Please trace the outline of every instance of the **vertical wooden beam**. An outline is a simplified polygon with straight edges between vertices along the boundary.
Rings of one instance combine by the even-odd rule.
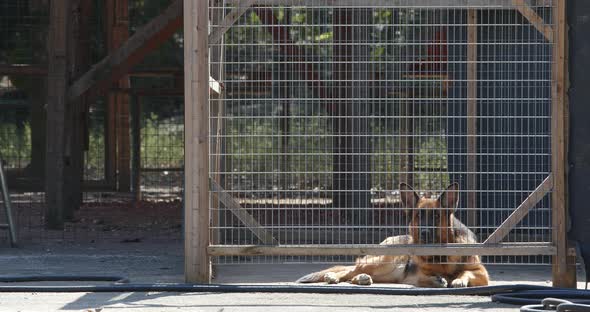
[[[130,128],[130,104],[128,92],[116,92],[117,118],[116,120],[117,124],[116,128],[117,130],[117,170],[118,190],[124,192],[130,191],[131,178],[130,167],[131,163]],[[126,82],[119,81],[119,86],[123,88],[129,88],[129,81]]]
[[[28,168],[30,171],[25,174],[43,181],[45,174],[46,150],[46,128],[47,80],[47,69],[46,65],[5,65],[0,67],[6,67],[14,69],[14,74],[21,74],[32,75],[26,78],[30,81],[25,84],[30,106],[31,158]],[[32,45],[27,47],[32,51],[47,48],[47,43],[46,32],[32,32],[30,39]],[[49,9],[49,3],[44,1],[29,1],[21,3],[28,3],[30,11],[47,12]],[[32,64],[39,64],[47,62],[46,55],[42,53],[33,53]],[[2,74],[11,74],[10,71]]]
[[[200,282],[209,283],[211,277],[210,260],[206,250],[209,244],[209,226],[210,222],[209,209],[209,135],[209,100],[208,25],[208,1],[184,0],[184,41],[185,87],[185,212],[185,280],[189,282]]]
[[[71,193],[71,201],[69,204],[74,209],[78,209],[82,203],[83,199],[82,185],[84,178],[84,152],[87,132],[86,115],[88,108],[88,104],[84,96],[74,101],[68,101],[68,115],[71,125],[69,149],[70,169],[67,175],[67,181],[68,188]],[[90,20],[92,16],[92,11],[93,4],[91,0],[72,0],[71,34],[69,53],[68,59],[70,71],[69,76],[74,79],[79,77],[88,70],[91,64],[90,37]]]
[[[560,287],[576,287],[575,263],[568,263],[568,252],[567,229],[568,215],[566,202],[567,160],[566,129],[567,111],[566,103],[567,71],[566,50],[567,41],[566,0],[558,0],[554,12],[554,34],[552,84],[552,121],[551,125],[552,141],[552,171],[554,183],[552,198],[552,241],[557,250],[553,260],[553,286]]]
[[[32,91],[27,93],[29,94],[30,109],[31,143],[31,151],[30,174],[33,177],[41,179],[45,177],[46,153],[46,114],[47,86],[47,80],[45,76],[41,77],[34,76],[29,78],[31,82]]]
[[[66,121],[67,104],[66,97],[68,77],[67,62],[68,44],[67,40],[70,8],[70,0],[52,1],[50,5],[50,24],[48,42],[48,79],[47,112],[46,178],[45,189],[46,187],[47,225],[51,228],[59,228],[63,226],[68,191],[65,184],[67,168],[69,161],[66,157]]]
[[[130,103],[129,98],[129,94],[125,92],[114,92],[109,98],[109,105],[110,109],[115,111],[116,116],[114,122],[116,146],[116,168],[118,184],[118,190],[123,191],[130,191],[130,153],[130,116],[129,109]],[[112,53],[122,46],[129,37],[129,25],[128,0],[106,0],[107,16],[109,35],[108,52]],[[126,89],[130,87],[129,77],[126,74],[114,83],[113,87],[117,89]]]
[[[106,98],[105,109],[104,131],[105,141],[105,180],[108,186],[116,188],[117,157],[116,114],[116,106],[117,100],[115,94],[109,92]],[[104,17],[106,29],[105,28],[107,49],[110,54],[112,50],[114,30],[114,0],[109,0],[104,3],[105,8]]]
[[[105,160],[104,164],[106,184],[110,187],[116,188],[116,123],[116,103],[115,94],[109,93],[105,100],[106,100],[105,107],[104,133],[105,139]]]
[[[472,227],[477,227],[477,211],[471,209],[477,208],[476,194],[477,184],[476,180],[477,160],[477,102],[477,41],[477,11],[474,9],[469,9],[467,13],[467,99],[467,185],[467,206],[469,210],[467,212],[467,226]]]
[[[141,114],[140,95],[134,95],[132,98],[132,105],[131,109],[132,119],[132,126],[131,128],[132,138],[132,190],[134,195],[134,199],[137,205],[141,200],[141,124],[140,120]]]

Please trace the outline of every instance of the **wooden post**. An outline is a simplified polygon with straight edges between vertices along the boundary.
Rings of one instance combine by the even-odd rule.
[[[125,92],[111,92],[109,98],[109,121],[115,123],[108,126],[115,129],[114,133],[108,138],[116,142],[109,142],[111,150],[116,148],[116,154],[113,150],[109,151],[111,157],[115,156],[116,161],[115,170],[118,182],[118,190],[123,191],[130,191],[130,132],[129,95]],[[129,27],[128,4],[128,0],[106,0],[106,11],[108,47],[108,52],[112,53],[122,46],[129,37]],[[113,84],[116,89],[128,89],[130,86],[129,77],[126,74]],[[112,167],[110,167],[110,174],[111,179],[114,172]]]
[[[87,131],[86,114],[88,110],[88,104],[84,96],[74,101],[67,100],[69,111],[68,117],[71,123],[70,140],[69,147],[70,169],[67,175],[67,181],[68,188],[71,193],[71,201],[69,204],[73,209],[77,209],[81,206],[83,199],[82,185],[84,180],[84,153]],[[72,70],[68,75],[73,78],[77,78],[87,71],[91,64],[90,37],[90,29],[89,25],[93,10],[92,11],[93,4],[91,0],[73,0],[71,11],[73,12],[71,20],[72,26],[70,28],[72,40],[69,40],[70,49],[68,58],[70,63],[68,67]]]
[[[209,103],[208,99],[209,91],[208,34],[208,1],[184,0],[184,38],[185,94],[185,225],[185,281],[190,282],[196,282],[209,283],[211,277],[210,260],[206,250],[209,244],[209,226],[210,222],[209,209],[209,160],[208,156],[209,146]]]
[[[556,249],[556,254],[553,258],[553,287],[576,287],[575,263],[568,263],[568,252],[567,229],[568,215],[566,201],[567,161],[566,130],[566,119],[568,114],[566,104],[567,70],[566,52],[567,36],[566,13],[566,0],[559,0],[554,10],[554,32],[552,86],[552,121],[551,125],[552,141],[552,171],[554,183],[552,198],[552,241]]]
[[[66,157],[66,138],[67,130],[66,126],[67,102],[66,97],[68,77],[67,62],[68,47],[67,42],[70,7],[70,0],[52,1],[50,5],[50,24],[48,42],[48,83],[47,106],[47,122],[46,169],[45,182],[47,213],[47,225],[51,228],[61,228],[64,221],[68,191],[66,185],[66,174],[69,161]]]
[[[119,8],[115,8],[115,2],[111,0],[106,3],[105,12],[107,40],[111,53],[96,64],[92,68],[73,83],[68,92],[69,99],[74,100],[85,94],[90,102],[102,90],[112,87],[113,81],[120,79],[126,81],[125,75],[131,67],[141,61],[147,54],[155,49],[178,29],[182,23],[182,0],[176,0],[161,14],[136,31],[130,39],[119,43],[120,49],[113,45],[115,29],[115,10],[123,11],[127,8],[120,2],[116,2]],[[115,93],[110,93],[106,102],[105,133],[105,180],[110,187],[116,187],[117,155],[116,151],[117,145],[116,127],[117,123],[116,115],[117,111],[117,98]],[[127,12],[119,12],[120,17],[118,21],[119,37],[123,38],[127,36]],[[125,165],[123,170],[128,167],[128,154],[121,157],[121,165]],[[123,140],[127,139],[127,143],[120,142],[124,146],[128,146],[128,131]],[[122,119],[127,121],[126,129],[128,129],[128,119]],[[122,104],[128,105],[128,100]],[[128,114],[123,110],[123,114]]]
[[[477,104],[477,18],[477,11],[474,9],[469,9],[467,13],[467,82],[467,175],[467,206],[469,210],[467,212],[467,226],[473,228],[477,226],[477,211],[473,210],[477,207],[476,194],[477,184],[476,180],[477,162]]]
[[[140,96],[134,95],[132,98],[132,105],[131,109],[132,113],[132,144],[133,148],[132,157],[132,190],[134,195],[134,199],[137,205],[141,199],[141,123],[140,119],[141,117],[141,113]]]
[[[33,76],[29,78],[31,80],[32,92],[29,92],[29,100],[31,108],[30,114],[31,136],[31,151],[30,176],[41,179],[45,176],[46,152],[46,111],[45,107],[47,98],[47,81],[46,76],[41,77]]]
[[[117,99],[115,93],[109,92],[106,98],[105,109],[104,129],[105,143],[105,161],[104,165],[105,171],[105,183],[116,190],[117,184],[116,180],[117,174],[117,142],[116,129],[117,123],[116,119],[117,111]],[[114,1],[110,0],[104,3],[105,12],[104,13],[106,27],[105,31],[107,39],[106,38],[107,50],[109,52],[113,50],[114,32],[114,18],[115,16]]]
[[[116,117],[117,127],[116,125],[117,133],[117,170],[118,190],[122,192],[126,192],[130,191],[131,178],[130,169],[131,152],[130,139],[130,106],[129,95],[125,92],[116,92],[117,118]],[[129,81],[127,78],[125,82],[119,81],[119,86],[124,85],[129,86]]]
[[[116,188],[116,106],[115,94],[108,94],[105,105],[105,118],[104,122],[105,150],[105,161],[104,165],[105,173],[105,181],[109,188]]]

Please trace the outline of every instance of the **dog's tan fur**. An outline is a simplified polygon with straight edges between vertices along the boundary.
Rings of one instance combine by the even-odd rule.
[[[431,260],[444,257],[416,256],[403,255],[399,256],[373,256],[369,255],[357,259],[355,266],[337,266],[318,272],[311,273],[301,278],[297,282],[301,283],[322,282],[332,283],[349,282],[354,284],[367,285],[374,283],[390,283],[407,284],[422,287],[468,287],[489,285],[489,277],[487,271],[480,261],[480,256],[447,256],[445,261],[436,262]],[[423,228],[420,212],[438,213],[437,217],[436,236],[435,243],[439,244],[452,243],[459,243],[468,244],[477,242],[474,234],[453,215],[458,202],[458,183],[452,183],[440,197],[434,199],[427,196],[419,197],[409,185],[402,183],[400,187],[402,203],[409,209],[410,216],[409,229],[410,235],[402,235],[389,237],[380,244],[385,245],[423,243],[420,232]]]

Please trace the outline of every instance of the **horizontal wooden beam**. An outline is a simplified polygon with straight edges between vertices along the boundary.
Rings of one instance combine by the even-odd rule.
[[[178,88],[112,88],[111,91],[125,93],[140,96],[184,96],[184,89]]]
[[[546,24],[543,19],[539,16],[533,8],[529,6],[525,0],[512,0],[514,6],[515,6],[516,10],[520,12],[522,16],[526,18],[532,26],[536,28],[549,42],[553,42],[553,31],[551,26]]]
[[[4,64],[0,64],[0,75],[12,75],[35,76],[40,76],[47,75],[48,71],[47,65],[40,65],[18,64],[14,64],[10,65]]]
[[[263,244],[272,245],[278,244],[277,240],[273,236],[270,232],[264,229],[262,225],[258,222],[240,205],[238,201],[229,194],[214,180],[210,179],[211,190],[215,196],[216,195],[220,202],[234,214],[244,225],[258,237]]]
[[[220,42],[222,37],[237,20],[241,16],[249,9],[256,0],[242,0],[237,2],[237,6],[233,8],[227,16],[217,25],[215,27],[208,37],[209,45],[216,44]]]
[[[444,8],[477,8],[500,9],[514,9],[515,7],[511,0],[414,0],[410,1],[406,0],[365,0],[361,1],[357,0],[324,0],[320,1],[316,0],[254,0],[252,5],[259,6],[270,6],[274,5],[291,6],[322,7],[338,6],[345,7],[389,7],[412,8],[425,8],[429,7]],[[526,2],[535,6],[550,6],[552,2],[544,1],[538,1],[530,0]],[[236,5],[244,0],[227,0],[228,4]]]
[[[19,75],[40,76],[47,75],[47,64],[0,64],[0,75]],[[140,68],[131,69],[127,74],[130,76],[141,77],[148,77],[171,76],[183,75],[183,68],[179,67],[157,67],[152,69]]]
[[[513,243],[491,246],[485,246],[482,244],[472,244],[468,245],[456,244],[450,244],[442,246],[408,245],[296,245],[271,246],[247,245],[212,245],[207,248],[209,256],[352,256],[375,255],[439,255],[456,256],[479,255],[553,255],[555,252],[555,247],[548,243]]]
[[[184,93],[184,89],[178,88],[111,88],[110,90],[114,92],[118,92],[127,93],[146,96],[150,95],[154,96],[163,95],[178,95],[182,96]],[[210,94],[220,94],[224,88],[222,83],[220,83],[210,78],[209,84],[210,90]]]
[[[484,242],[484,244],[495,244],[500,242],[529,212],[553,187],[553,182],[552,175],[549,175],[509,216]]]
[[[140,28],[119,48],[103,59],[71,85],[67,95],[69,100],[73,101],[88,91],[90,96],[95,95],[110,86],[114,80],[115,81],[125,74],[136,64],[142,61],[145,56],[171,37],[183,24],[183,0],[175,0],[162,14],[156,17]]]
[[[171,76],[182,76],[184,73],[184,69],[181,67],[165,67],[145,68],[135,68],[128,72],[128,76],[141,77],[150,77]]]

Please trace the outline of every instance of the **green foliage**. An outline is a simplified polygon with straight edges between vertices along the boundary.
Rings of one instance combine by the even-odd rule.
[[[84,170],[85,178],[89,180],[100,180],[104,178],[104,155],[105,151],[104,140],[104,136],[101,128],[95,127],[90,129],[89,136],[89,150],[85,154],[85,166]]]
[[[332,159],[328,152],[331,148],[332,144],[325,118],[303,118],[291,120],[288,134],[279,132],[279,119],[272,120],[266,119],[228,119],[227,150],[229,154],[226,159],[228,170],[240,174],[238,180],[233,181],[235,189],[246,189],[250,186],[266,188],[279,187],[286,189],[299,189],[319,187],[325,190],[331,183],[331,175],[326,173],[332,171]],[[285,134],[289,138],[284,141]],[[282,144],[287,141],[287,145]]]
[[[169,168],[182,167],[184,164],[184,130],[181,120],[162,119],[154,113],[148,113],[144,118],[141,129],[141,151],[142,167],[147,168]],[[104,176],[104,156],[105,150],[102,124],[91,123],[90,135],[89,140],[89,150],[85,155],[85,176],[91,180],[101,180]]]
[[[0,158],[7,162],[7,168],[23,168],[29,163],[31,152],[31,130],[29,122],[27,122],[23,125],[19,126],[13,123],[8,123],[0,122]]]
[[[277,136],[273,136],[273,129],[277,128],[276,122],[263,119],[256,119],[250,120],[242,119],[229,120],[228,135],[227,143],[228,149],[232,155],[229,161],[232,165],[232,169],[241,172],[268,172],[271,164],[264,162],[264,156],[259,154],[269,153],[278,150],[279,140]]]
[[[422,189],[440,189],[447,186],[449,182],[449,176],[447,170],[447,153],[446,138],[442,136],[432,136],[422,139],[417,146],[417,155],[415,158],[415,168],[417,172],[415,175],[416,186]]]
[[[238,24],[244,26],[240,27],[233,27],[226,33],[224,41],[227,45],[234,46],[231,48],[243,50],[247,46],[240,46],[241,44],[248,45],[246,44],[259,43],[272,42],[272,35],[266,31],[265,27],[252,27],[257,25],[261,25],[261,21],[258,15],[253,11],[246,14],[239,19]]]
[[[373,140],[373,154],[371,162],[373,166],[372,170],[379,173],[373,175],[372,179],[373,187],[377,190],[396,190],[399,183],[400,172],[405,170],[402,165],[403,158],[400,156],[402,142],[398,131],[388,126],[381,125],[373,128],[373,132],[376,136]],[[447,185],[449,178],[446,172],[447,166],[447,153],[446,138],[442,135],[438,136],[434,134],[432,136],[415,138],[414,142],[415,146],[413,163],[414,167],[414,186],[421,189],[437,189]]]
[[[232,115],[247,110],[246,114],[272,117],[280,111],[275,101],[258,101],[254,98],[251,102],[241,101],[234,107],[228,104],[226,131],[226,170],[236,171],[234,189],[269,188],[297,189],[330,188],[332,183],[333,150],[332,127],[322,105],[309,101],[295,102],[290,113],[304,118],[291,118],[287,138],[282,132],[279,118],[231,119]],[[143,111],[141,155],[144,168],[182,167],[184,163],[182,112],[175,108],[178,103],[164,101],[155,97],[146,97],[141,99]],[[281,59],[279,47],[275,45],[269,28],[264,26],[255,10],[250,10],[225,34],[226,71],[240,74],[257,71],[270,71],[274,77],[279,66],[268,65]],[[334,37],[332,26],[332,9],[287,8],[280,7],[273,10],[280,24],[287,24],[289,40],[306,51],[306,60],[321,61],[315,68],[328,85],[332,72],[330,64],[333,52],[331,43]],[[414,40],[411,23],[422,23],[422,12],[405,9],[374,9],[370,29],[370,56],[376,65],[375,69],[387,75],[403,72],[398,68],[393,68],[394,61],[404,57],[409,45],[402,44]],[[371,138],[371,171],[382,172],[371,176],[375,189],[396,189],[401,157],[394,152],[399,150],[399,125],[387,117],[373,120],[373,133],[378,135]],[[446,143],[443,135],[416,140],[415,180],[420,188],[434,188],[448,180],[447,174],[426,171],[446,169]],[[31,30],[22,25],[23,29],[15,32],[0,28],[0,61],[7,60],[42,59],[45,50],[38,45],[44,43],[45,37],[33,37]],[[22,166],[31,156],[30,126],[26,122],[23,127],[8,121],[0,123],[0,153],[9,159],[14,159],[11,166]],[[146,68],[182,66],[183,47],[182,34],[179,32],[146,58],[138,67]],[[86,154],[86,175],[98,179],[103,176],[104,151],[103,120],[90,125],[90,150]],[[130,0],[130,33],[134,32],[169,5],[170,0]],[[104,56],[104,21],[98,16],[92,32],[93,60]],[[173,78],[134,78],[131,83],[133,88],[174,87]],[[376,116],[395,116],[399,111],[399,105],[372,104],[372,114]],[[312,93],[305,86],[292,84],[298,97],[310,97]],[[38,82],[15,80],[20,89],[34,90]],[[13,12],[0,9],[0,17],[7,22]],[[233,56],[239,58],[241,68],[229,68]],[[104,10],[102,1],[95,0],[96,12]],[[430,129],[441,129],[440,124],[418,125]],[[425,84],[418,89],[432,90],[436,88]],[[296,72],[288,79],[299,80]],[[30,38],[36,38],[37,46],[31,44]],[[437,115],[432,109],[426,115]]]
[[[0,63],[19,64],[30,64],[41,63],[46,54],[45,43],[48,25],[48,9],[38,1],[12,0],[2,0],[0,3]]]
[[[180,167],[184,166],[184,128],[181,120],[173,121],[160,119],[155,113],[151,113],[146,118],[141,129],[141,152],[142,166],[148,168],[163,168]]]

